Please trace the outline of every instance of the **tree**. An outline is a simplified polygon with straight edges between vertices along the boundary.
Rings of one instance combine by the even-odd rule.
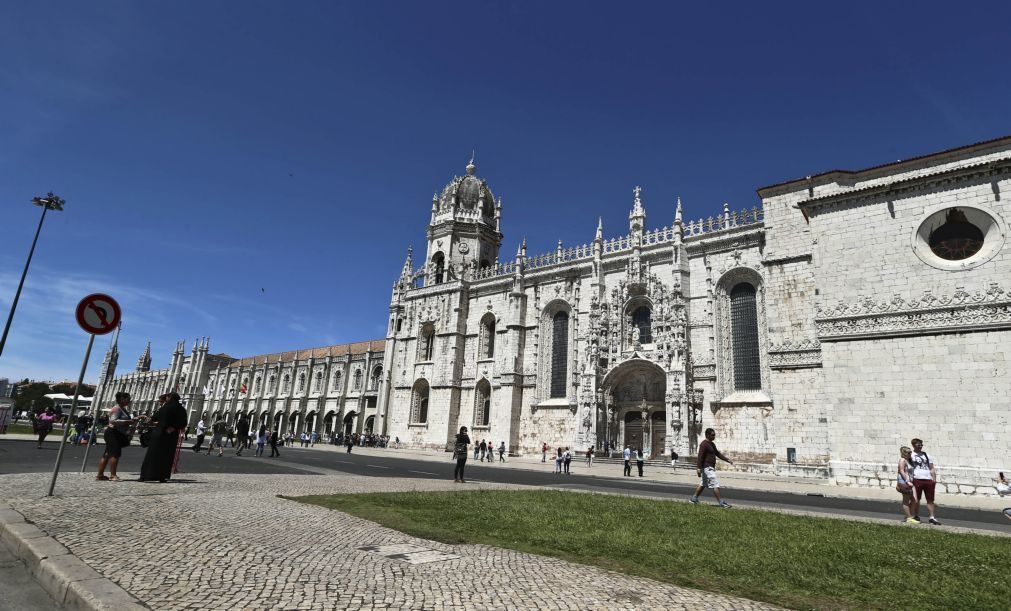
[[[43,396],[51,393],[49,385],[41,382],[29,382],[26,380],[18,386],[17,396],[15,400],[15,409],[18,411],[26,411],[33,410],[37,412],[44,410],[46,406],[53,406],[52,400]]]
[[[70,383],[60,383],[52,386],[51,393],[61,393],[73,397],[75,393],[76,384]],[[81,397],[91,397],[94,393],[94,388],[82,384],[80,394]]]

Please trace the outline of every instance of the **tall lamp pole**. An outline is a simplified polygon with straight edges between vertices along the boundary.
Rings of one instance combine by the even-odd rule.
[[[2,355],[9,331],[29,267],[46,214],[49,210],[62,211],[66,201],[50,192],[46,196],[33,198],[32,203],[43,208],[42,214],[16,293],[13,300],[7,321],[4,328],[2,337],[0,337],[0,355]]]

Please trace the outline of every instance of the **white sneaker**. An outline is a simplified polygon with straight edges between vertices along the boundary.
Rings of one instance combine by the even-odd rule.
[[[698,497],[693,495],[693,496],[690,497],[689,502],[693,504],[697,504],[700,502],[699,501]]]

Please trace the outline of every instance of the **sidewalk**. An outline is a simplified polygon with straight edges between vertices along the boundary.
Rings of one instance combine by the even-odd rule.
[[[196,475],[166,484],[95,482],[89,474],[62,474],[57,497],[44,498],[48,478],[30,474],[0,476],[0,494],[16,511],[0,509],[0,530],[5,544],[20,552],[48,592],[59,601],[85,608],[128,609],[597,609],[770,609],[775,607],[738,598],[683,588],[544,557],[481,545],[449,545],[418,539],[345,514],[277,497],[291,495],[461,489],[450,480],[382,479],[344,474],[312,475]],[[467,490],[523,489],[512,485],[472,484]]]

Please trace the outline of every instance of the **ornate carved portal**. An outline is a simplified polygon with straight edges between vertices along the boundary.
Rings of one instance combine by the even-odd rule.
[[[645,457],[656,458],[666,453],[667,443],[666,408],[666,374],[658,365],[643,359],[630,359],[605,376],[602,387],[607,399],[608,418],[606,422],[606,436],[615,448],[620,449],[626,446],[633,450],[642,449]]]

